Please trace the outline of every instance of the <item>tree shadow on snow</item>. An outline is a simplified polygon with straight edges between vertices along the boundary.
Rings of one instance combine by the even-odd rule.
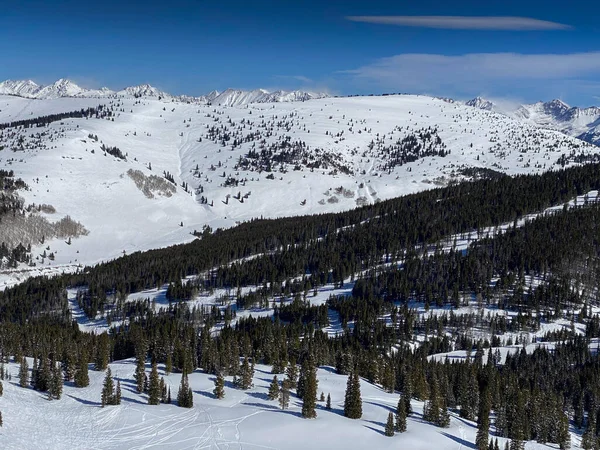
[[[96,402],[89,400],[88,400],[73,396],[74,395],[67,394],[67,396],[82,404],[90,406],[97,406],[101,407],[102,406],[101,402]]]
[[[197,390],[199,391],[193,391],[194,393],[208,398],[215,399],[216,399],[216,396],[214,394],[214,393],[207,391],[203,391]]]
[[[288,412],[286,411],[280,410],[280,408],[274,405],[260,403],[248,402],[243,402],[242,405],[247,406],[253,407],[265,410],[277,411]]]
[[[144,405],[148,405],[148,403],[147,402],[143,402],[139,400],[127,397],[122,397],[122,401]]]
[[[268,394],[264,393],[256,392],[247,392],[247,394],[248,396],[262,400],[268,400]]]
[[[396,412],[396,408],[384,404],[372,402],[370,401],[364,401],[364,403],[379,407],[388,411],[389,412],[395,413]]]
[[[472,449],[476,449],[476,445],[472,443],[456,436],[454,436],[446,432],[442,432],[441,434],[446,437],[458,443],[462,446]]]
[[[381,435],[385,436],[385,433],[380,429],[367,425],[364,425],[362,426],[373,431]]]

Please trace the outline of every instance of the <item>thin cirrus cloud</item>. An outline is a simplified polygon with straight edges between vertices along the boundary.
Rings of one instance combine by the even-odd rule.
[[[449,92],[479,90],[496,87],[500,85],[507,86],[532,85],[541,84],[550,85],[557,81],[591,79],[595,80],[600,74],[600,52],[585,52],[581,53],[561,54],[481,53],[457,55],[424,54],[402,54],[377,60],[372,63],[353,70],[338,72],[347,76],[356,84],[373,87],[406,91],[427,92]]]
[[[497,16],[499,17],[487,16],[478,17],[476,16],[349,16],[345,18],[349,21],[410,27],[416,27],[446,29],[479,30],[505,30],[522,31],[545,30],[564,30],[572,28],[571,26],[564,24],[548,21],[524,17]]]

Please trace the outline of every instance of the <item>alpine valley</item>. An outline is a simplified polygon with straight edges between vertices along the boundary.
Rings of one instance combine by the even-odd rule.
[[[197,97],[169,94],[147,84],[116,90],[83,88],[65,78],[44,87],[28,80],[0,82],[0,438],[1,448],[188,449],[294,449],[299,448],[515,449],[598,448],[600,303],[600,109],[571,107],[560,101],[506,107],[480,97],[467,102],[421,95],[335,96],[308,91],[226,90]]]

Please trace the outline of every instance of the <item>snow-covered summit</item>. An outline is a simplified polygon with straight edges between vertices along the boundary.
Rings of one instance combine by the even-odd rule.
[[[149,84],[142,84],[135,86],[130,86],[116,93],[119,95],[124,95],[138,97],[151,97],[156,98],[160,97],[162,98],[171,97],[171,95],[159,90],[153,86]]]
[[[490,111],[494,110],[495,106],[496,105],[492,102],[483,98],[479,96],[475,98],[470,100],[465,103],[468,106],[474,107],[480,109]]]
[[[40,89],[41,87],[37,84],[31,80],[7,80],[0,83],[0,94],[21,96],[26,97],[34,96]]]

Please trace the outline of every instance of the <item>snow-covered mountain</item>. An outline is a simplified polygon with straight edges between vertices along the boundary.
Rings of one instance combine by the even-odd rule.
[[[481,97],[477,97],[473,99],[466,102],[466,105],[469,106],[484,110],[490,111],[494,110],[494,103]]]
[[[600,145],[600,108],[595,106],[585,108],[573,107],[558,99],[547,102],[539,102],[509,107],[501,106],[495,102],[477,97],[464,103],[472,107],[489,111],[493,111],[542,128],[557,130],[596,145]]]
[[[225,106],[243,106],[253,103],[288,102],[299,101],[329,97],[324,93],[316,93],[304,91],[284,91],[280,90],[271,92],[263,89],[249,91],[229,89],[221,93],[213,90],[205,95],[197,97],[184,95],[174,96],[148,84],[143,84],[135,86],[130,86],[118,91],[114,91],[104,87],[100,89],[86,89],[67,79],[60,79],[50,85],[42,86],[30,80],[22,80],[18,81],[8,80],[0,83],[0,94],[39,99],[53,99],[67,97],[78,97],[82,98],[95,97],[144,97],[180,101],[188,103],[213,103]]]
[[[303,101],[328,97],[328,95],[323,93],[315,93],[303,91],[284,91],[280,90],[271,92],[263,89],[259,89],[250,91],[246,91],[233,89],[227,89],[226,91],[213,97],[210,103],[223,106],[242,106],[254,103],[288,102]],[[214,91],[205,97],[207,98],[212,97],[216,92]]]
[[[47,239],[43,246],[32,241],[33,255],[54,252],[54,260],[38,260],[36,270],[62,270],[115,257],[122,254],[189,241],[194,230],[232,226],[255,217],[278,217],[339,211],[446,184],[452,181],[499,172],[511,174],[538,172],[597,158],[598,148],[558,132],[538,128],[524,121],[431,97],[399,95],[376,97],[325,98],[302,102],[246,103],[242,109],[217,103],[190,103],[171,98],[167,107],[157,96],[60,97],[33,101],[26,98],[0,95],[0,124],[99,107],[111,116],[65,117],[37,128],[9,127],[0,134],[0,167],[10,169],[30,187],[19,192],[26,204],[49,205],[57,212],[43,216],[53,223],[68,215],[90,232],[67,245],[62,239]],[[226,91],[229,105],[253,99],[238,91]],[[74,92],[71,85],[53,92]]]

